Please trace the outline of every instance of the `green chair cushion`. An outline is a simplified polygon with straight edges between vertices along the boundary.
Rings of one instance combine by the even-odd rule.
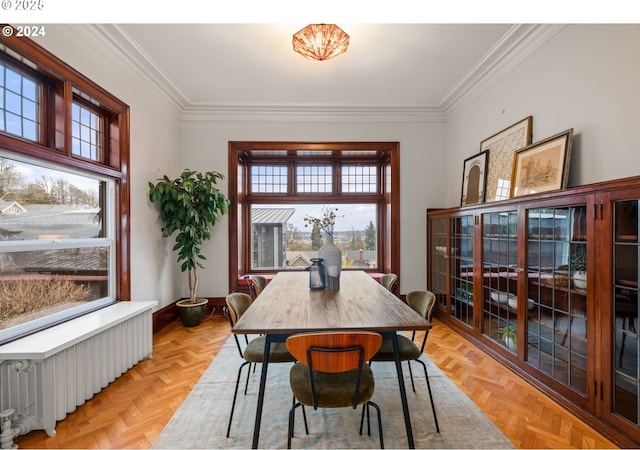
[[[421,355],[420,348],[410,339],[402,334],[398,334],[398,343],[400,354],[400,360],[403,361],[418,359]],[[384,340],[380,349],[371,359],[373,361],[394,361],[394,354],[392,342],[391,340]]]
[[[265,342],[265,336],[259,336],[259,337],[252,339],[246,347],[243,352],[245,360],[252,363],[262,363],[264,354]],[[288,351],[284,342],[272,342],[270,346],[269,362],[275,363],[290,362],[295,362],[296,360]]]
[[[314,378],[319,408],[325,408],[352,407],[358,371],[355,369],[347,372],[337,373],[329,373],[314,371]],[[312,395],[309,378],[308,367],[298,362],[290,369],[290,382],[293,394],[300,403],[307,406],[313,406]],[[373,396],[375,384],[373,374],[369,367],[366,363],[363,367],[358,404],[366,403]]]

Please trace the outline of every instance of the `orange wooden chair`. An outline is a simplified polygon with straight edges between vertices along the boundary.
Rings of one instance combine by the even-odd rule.
[[[368,431],[370,435],[369,406],[373,406],[377,412],[380,441],[380,447],[384,448],[381,414],[379,406],[370,400],[373,396],[375,384],[372,371],[366,363],[379,349],[382,344],[382,336],[378,333],[362,331],[363,332],[324,332],[296,334],[289,337],[286,342],[287,350],[299,361],[290,369],[290,382],[293,394],[293,404],[289,416],[288,448],[291,448],[291,440],[294,434],[295,411],[297,407],[302,406],[305,428],[308,435],[308,428],[304,406],[311,406],[315,409],[349,407],[356,409],[361,403],[363,407],[359,434],[362,434],[365,410],[367,414]]]

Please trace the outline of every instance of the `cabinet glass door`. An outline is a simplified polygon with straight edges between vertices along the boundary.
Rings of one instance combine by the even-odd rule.
[[[638,312],[638,287],[639,269],[638,265],[640,246],[638,235],[638,200],[626,200],[614,202],[614,256],[613,329],[613,338],[615,350],[613,354],[613,412],[621,416],[636,425],[640,425],[638,415],[640,392],[639,387],[640,383],[639,370],[640,361],[639,357]]]
[[[563,384],[585,395],[587,387],[587,302],[586,279],[586,205],[533,209],[527,211],[527,285],[526,294],[527,334],[527,350],[525,360],[531,365]]]
[[[451,283],[450,310],[451,315],[469,326],[473,326],[473,237],[474,215],[455,217],[451,219],[450,279]]]
[[[518,275],[517,258],[517,212],[513,211],[483,214],[482,225],[482,296],[483,300],[482,325],[482,333],[486,336],[515,353],[517,352],[517,279]]]
[[[436,300],[436,306],[439,310],[446,311],[447,289],[447,259],[448,255],[447,232],[448,218],[434,218],[429,221],[430,227],[430,244],[429,255],[430,257],[428,275],[428,282],[429,290],[434,293]]]

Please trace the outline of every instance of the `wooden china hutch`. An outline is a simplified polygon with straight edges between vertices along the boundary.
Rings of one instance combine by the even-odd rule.
[[[427,210],[427,285],[437,298],[437,317],[471,340],[497,359],[569,409],[621,447],[640,447],[640,339],[638,317],[638,292],[640,248],[639,228],[640,176],[489,203],[457,208]]]

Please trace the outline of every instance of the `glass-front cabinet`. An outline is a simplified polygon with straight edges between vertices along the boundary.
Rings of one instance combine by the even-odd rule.
[[[517,309],[517,293],[519,269],[517,265],[518,246],[517,237],[517,211],[502,211],[482,214],[482,290],[483,294],[482,323],[482,331],[483,335],[514,353],[517,352],[517,336],[518,332]]]
[[[556,206],[526,209],[526,290],[522,300],[526,302],[526,342],[525,361],[554,381],[568,388],[575,400],[588,405],[593,403],[588,386],[589,377],[587,360],[589,352],[588,341],[590,330],[588,319],[588,303],[586,279],[587,259],[586,204]]]
[[[450,315],[465,324],[473,327],[473,239],[474,215],[466,215],[452,218],[450,224],[451,229],[450,266],[450,282],[452,286],[450,300]]]
[[[428,221],[429,224],[427,238],[429,250],[427,257],[431,269],[428,274],[428,284],[436,299],[436,308],[442,311],[446,311],[447,306],[447,279],[448,243],[448,234],[447,234],[449,219],[445,217],[429,218]]]
[[[573,411],[619,446],[640,448],[640,286],[640,176],[467,207],[431,210],[427,214],[429,251],[427,261],[427,288],[438,295],[437,318]]]
[[[640,276],[639,258],[640,250],[638,205],[640,201],[640,194],[636,191],[628,191],[612,195],[611,210],[613,226],[610,232],[612,249],[611,260],[612,271],[610,280],[606,278],[611,298],[611,302],[602,313],[608,317],[611,328],[602,330],[604,344],[603,349],[611,350],[603,362],[606,372],[611,375],[609,380],[605,380],[602,388],[604,396],[603,413],[610,422],[629,434],[637,432],[640,426],[640,343],[638,309],[638,283]]]

